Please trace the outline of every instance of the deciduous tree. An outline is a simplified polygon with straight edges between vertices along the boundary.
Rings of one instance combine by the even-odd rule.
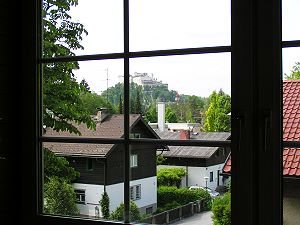
[[[205,117],[204,130],[207,132],[227,132],[231,130],[230,115],[227,114],[229,114],[231,110],[231,101],[230,96],[226,94],[221,90],[220,89],[219,93],[213,92],[210,96],[210,103],[208,108],[206,112],[205,113],[206,119]]]

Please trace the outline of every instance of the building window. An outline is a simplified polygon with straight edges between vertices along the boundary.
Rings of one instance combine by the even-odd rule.
[[[213,172],[210,172],[210,182],[213,182]]]
[[[138,158],[137,154],[132,154],[130,157],[130,166],[131,168],[139,166],[138,165]]]
[[[88,171],[93,171],[94,169],[94,160],[91,158],[87,158],[86,165],[88,166],[86,167]]]
[[[139,133],[130,133],[130,138],[136,139],[141,138],[141,134]]]
[[[152,214],[153,212],[153,207],[147,207],[146,210],[146,214]]]
[[[74,190],[76,194],[76,203],[81,204],[85,204],[85,190],[80,189],[76,189]]]
[[[130,199],[133,200],[137,200],[141,199],[141,184],[137,185],[135,185],[130,187]]]

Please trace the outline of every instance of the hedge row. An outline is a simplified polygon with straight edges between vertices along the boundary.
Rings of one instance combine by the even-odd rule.
[[[212,199],[208,192],[206,190],[198,189],[194,190],[190,190],[187,188],[179,188],[172,186],[162,186],[158,187],[157,197],[158,201],[158,207],[163,208],[167,205],[171,203],[174,204],[179,203],[177,204],[184,205],[190,203],[188,202],[193,202],[197,200],[203,200],[204,202],[204,206],[203,210],[205,211],[211,209],[211,205]]]

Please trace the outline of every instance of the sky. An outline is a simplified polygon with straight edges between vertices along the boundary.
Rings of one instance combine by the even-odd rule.
[[[130,0],[130,51],[139,51],[150,50],[230,45],[230,0]],[[140,58],[130,60],[130,75],[136,72],[153,74],[156,79],[168,84],[170,90],[176,90],[180,94],[196,95],[203,97],[208,97],[215,90],[221,89],[230,95],[230,66],[230,53],[212,54],[160,57]],[[70,13],[74,21],[82,23],[85,27],[89,34],[83,37],[82,44],[85,50],[75,51],[76,55],[123,52],[123,0],[79,0],[79,6],[72,8]],[[99,61],[80,62],[80,69],[74,72],[79,81],[85,79],[93,91],[100,93],[123,79],[123,60],[103,60]],[[298,11],[300,4],[300,0],[283,0],[283,40],[291,40],[300,39],[300,29],[295,29],[300,18]],[[283,73],[289,73],[296,61],[300,61],[300,50],[293,48],[283,50]]]

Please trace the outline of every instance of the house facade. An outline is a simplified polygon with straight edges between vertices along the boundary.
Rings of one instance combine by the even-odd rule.
[[[283,151],[283,220],[283,224],[290,225],[299,224],[300,218],[299,211],[300,213],[300,148],[284,148]],[[283,141],[299,141],[300,139],[300,80],[284,80],[283,83]],[[231,174],[231,166],[232,164],[230,154],[222,170],[223,175],[226,180]]]
[[[77,198],[77,204],[81,215],[96,217],[102,217],[99,201],[105,190],[110,198],[110,212],[116,209],[123,200],[124,196],[124,147],[119,144],[80,144],[68,143],[64,144],[56,143],[47,143],[44,147],[48,148],[57,155],[65,157],[73,168],[80,172],[80,177],[76,180],[73,183]],[[157,148],[150,145],[135,145],[130,150],[130,164],[131,168],[130,197],[137,205],[142,213],[155,211],[157,206],[157,200],[156,155]],[[98,115],[95,131],[89,129],[83,124],[76,126],[82,135],[91,137],[120,138],[123,136],[123,115],[108,115],[104,116]],[[145,123],[140,115],[132,114],[130,117],[130,125],[131,135],[136,138],[159,138],[153,130]],[[52,136],[74,136],[67,132],[58,132],[48,129],[45,135]]]
[[[208,187],[214,191],[218,186],[224,185],[224,180],[222,176],[220,176],[222,169],[230,151],[230,148],[216,147],[181,146],[168,146],[169,150],[161,153],[161,154],[166,160],[162,163],[164,164],[157,167],[159,168],[172,167],[176,167],[183,168],[187,171],[188,175],[182,180],[181,186],[185,187],[196,186]],[[186,140],[186,139],[207,140],[227,140],[231,137],[229,132],[203,132],[193,133],[189,130],[181,130],[176,132],[169,131],[157,132],[161,139]]]

